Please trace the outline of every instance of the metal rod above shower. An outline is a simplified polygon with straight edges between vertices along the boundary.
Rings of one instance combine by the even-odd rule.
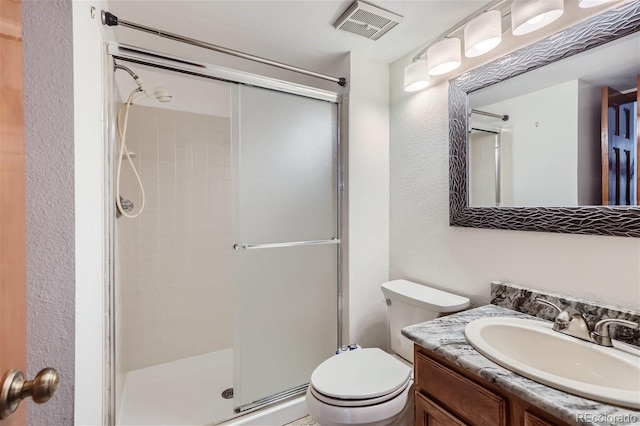
[[[172,40],[221,53],[230,55],[272,66],[298,73],[329,81],[334,82],[343,87],[347,86],[347,79],[344,77],[335,77],[320,73],[261,57],[195,39],[172,33],[139,24],[121,19],[107,11],[101,10],[102,24],[109,26],[121,26],[148,33]]]

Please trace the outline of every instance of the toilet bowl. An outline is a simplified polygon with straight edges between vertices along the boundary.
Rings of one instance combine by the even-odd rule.
[[[382,284],[382,291],[387,301],[389,326],[391,335],[391,346],[395,354],[391,355],[378,348],[364,348],[338,354],[326,360],[313,371],[306,396],[306,404],[313,419],[322,426],[363,425],[372,426],[413,425],[413,343],[401,335],[401,329],[406,326],[434,319],[442,313],[457,312],[469,306],[469,299],[404,280],[396,280]]]
[[[407,408],[413,395],[413,373],[410,366],[393,356],[377,348],[364,348],[331,357],[318,366],[313,372],[307,392],[306,399],[307,407],[315,421],[324,426],[353,425],[393,425],[412,424],[412,420],[402,421],[409,414]]]

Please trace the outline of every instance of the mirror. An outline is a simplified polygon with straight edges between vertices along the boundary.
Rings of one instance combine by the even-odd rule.
[[[635,171],[637,136],[627,135],[635,141],[628,154],[623,150],[601,149],[599,145],[601,120],[612,121],[612,112],[603,117],[596,91],[602,100],[602,89],[593,90],[590,86],[604,85],[628,92],[636,91],[639,54],[640,4],[632,2],[590,19],[543,40],[462,75],[450,81],[449,93],[450,143],[450,223],[454,226],[640,237],[640,208],[629,206],[597,206],[616,203],[616,190],[618,204],[637,204],[637,175]],[[608,75],[592,67],[591,74],[574,74],[584,67],[582,55],[597,54],[606,55],[619,46],[633,47],[626,56],[630,61],[619,65],[617,71]],[[618,97],[613,104],[622,118],[632,120],[635,113],[630,109],[627,114]],[[570,137],[565,134],[560,139],[570,142],[571,150],[552,137],[561,133],[558,125],[571,129]],[[550,113],[557,106],[565,112],[563,121],[552,123]],[[499,116],[510,115],[507,121],[476,113],[470,114],[471,108]],[[530,106],[536,102],[545,105],[546,111],[535,112]],[[602,175],[603,167],[614,164],[618,169]],[[563,63],[569,63],[569,73],[562,71]],[[628,87],[635,71],[635,85]],[[517,103],[523,99],[529,104],[525,107]],[[590,101],[581,104],[581,95]],[[611,90],[605,98],[615,98]],[[572,104],[560,104],[569,99]],[[587,125],[578,128],[579,121]],[[579,149],[583,144],[590,149]],[[525,145],[528,138],[532,145]]]
[[[596,205],[637,205],[637,149],[638,141],[637,88],[640,71],[640,33],[635,33],[603,45],[473,92],[469,94],[469,106],[472,112],[469,119],[468,160],[469,205],[474,207],[505,206],[552,207]],[[601,145],[601,130],[603,125],[608,129],[608,146]],[[608,177],[602,187],[603,173]],[[609,97],[608,91],[619,95]],[[607,95],[603,98],[603,87]]]

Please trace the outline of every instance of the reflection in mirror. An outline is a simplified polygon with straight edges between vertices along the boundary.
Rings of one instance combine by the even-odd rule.
[[[633,197],[637,191],[636,154],[631,148],[618,147],[609,132],[632,140],[632,124],[625,130],[627,119],[632,123],[634,112],[625,110],[626,96],[620,97],[610,89],[600,90],[606,107],[605,114],[596,112],[595,122],[585,128],[578,128],[578,118],[585,112],[578,106],[582,88],[587,83],[631,93],[628,85],[619,86],[612,75],[606,81],[587,75],[575,74],[576,70],[595,70],[597,64],[606,63],[609,70],[635,69],[637,88],[640,48],[638,39],[631,35],[640,33],[640,1],[631,1],[581,22],[554,35],[474,69],[449,81],[449,113],[450,225],[466,227],[615,236],[640,237],[640,207],[624,204],[634,202]],[[505,129],[509,122],[502,123],[502,114],[510,115],[508,121],[514,123],[530,110],[532,101],[519,109],[494,109],[499,120],[488,120],[476,113],[469,115],[469,96],[473,98],[471,104],[476,109],[496,107],[498,103],[563,86],[570,85],[574,105],[570,111],[566,108],[556,115],[563,117],[558,124],[550,125],[547,117],[528,119],[529,127],[521,131],[515,128]],[[611,58],[599,59],[586,65],[578,65],[578,55],[590,51],[607,51],[611,47],[627,42],[631,44],[620,55],[631,60],[620,65]],[[566,136],[551,140],[548,136],[534,138],[533,149],[523,148],[520,135],[530,136],[545,129],[555,126],[557,135],[568,129],[577,135],[570,144],[576,149],[570,152],[561,145]],[[491,128],[499,138],[499,161],[495,162],[496,140],[489,137],[474,155],[484,160],[474,166],[469,165],[470,146],[470,128],[474,134]],[[577,149],[587,137],[584,133],[597,132],[602,123],[606,123],[601,141],[602,149],[588,155]],[[525,197],[547,195],[570,179],[576,184],[573,189],[563,188],[571,196],[561,201],[537,199],[517,202]],[[544,96],[541,102],[547,111],[564,102],[567,92]],[[533,167],[533,175],[523,176],[519,163],[522,149],[528,153],[527,164]],[[527,87],[517,76],[536,73],[540,71],[549,73]],[[568,170],[569,174],[558,176],[545,186],[532,186],[562,169]],[[504,91],[511,96],[498,95],[492,97],[486,93],[502,84],[513,85]],[[554,64],[566,60],[571,64],[569,77]],[[584,183],[578,177],[588,167],[595,170]],[[469,172],[485,180],[475,184],[469,182]],[[496,199],[496,166],[499,166],[499,191]],[[469,197],[469,192],[479,187],[480,197]],[[528,186],[523,190],[517,187],[523,178]],[[482,207],[470,205],[470,198],[477,201]],[[479,167],[487,162],[489,169],[483,172]],[[509,135],[506,130],[513,131],[511,142],[507,142]],[[598,197],[595,202],[588,201],[589,196]],[[604,202],[612,205],[584,205]],[[560,163],[556,170],[551,170],[551,165]],[[536,206],[520,206],[536,202]],[[487,189],[491,181],[494,187]]]
[[[513,154],[512,150],[513,142],[512,132],[506,125],[502,127],[496,127],[471,121],[469,139],[469,202],[470,206],[487,207],[506,205],[513,205]]]
[[[638,127],[638,81],[640,73],[640,37],[635,33],[581,53],[473,92],[469,94],[469,114],[468,161],[468,201],[470,207],[512,206],[561,207],[604,205],[636,205],[638,198],[638,168],[637,147],[639,142]]]

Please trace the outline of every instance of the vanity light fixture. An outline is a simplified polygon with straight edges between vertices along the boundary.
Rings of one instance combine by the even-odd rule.
[[[461,40],[464,27],[465,49],[465,56],[470,57],[479,56],[495,48],[502,41],[502,17],[508,12],[508,8],[512,0],[493,0],[452,27],[413,57],[412,63],[405,67],[404,80],[405,91],[415,91],[420,90],[428,86],[428,78],[423,70],[426,66],[428,75],[435,76],[445,74],[459,67],[462,62]]]
[[[461,65],[461,41],[457,38],[445,38],[430,47],[427,52],[427,58],[429,73],[429,75],[435,76],[447,73],[457,68]]]
[[[435,76],[445,74],[458,68],[462,64],[461,45],[461,39],[464,38],[465,56],[470,58],[480,56],[492,50],[501,43],[504,31],[508,31],[510,24],[514,36],[527,34],[544,27],[559,18],[564,12],[564,0],[493,0],[474,12],[453,26],[417,53],[413,58],[412,63],[405,68],[405,78],[404,83],[405,91],[415,91],[427,87],[426,77],[422,76],[422,83],[418,84],[418,75],[423,72],[417,70],[427,66],[422,62],[426,57],[428,65],[428,75]],[[598,6],[615,0],[579,0],[579,7],[584,8]]]
[[[470,21],[464,28],[465,57],[476,57],[488,52],[499,45],[502,40],[502,16],[500,11],[496,10],[490,10],[478,16]]]
[[[579,7],[582,8],[589,8],[598,6],[609,2],[614,0],[580,0],[579,3]]]
[[[429,76],[427,60],[419,59],[406,66],[404,72],[404,90],[408,92],[414,92],[426,88],[429,84]]]
[[[539,29],[549,24],[559,18],[564,12],[564,0],[513,0],[511,7],[511,13],[512,31],[515,36],[527,34]]]

